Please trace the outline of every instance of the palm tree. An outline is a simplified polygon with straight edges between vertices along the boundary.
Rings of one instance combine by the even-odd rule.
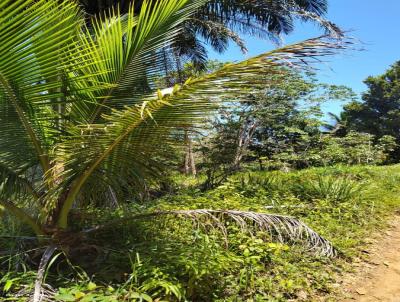
[[[221,97],[237,96],[238,89],[248,91],[255,85],[265,85],[269,75],[274,74],[279,76],[269,77],[270,85],[286,76],[283,64],[298,65],[317,57],[333,54],[334,50],[347,48],[347,42],[324,37],[313,39],[265,53],[240,63],[227,65],[217,71],[185,82],[163,91],[155,91],[153,81],[163,68],[162,50],[170,45],[180,33],[181,25],[206,2],[199,0],[162,0],[143,3],[139,14],[135,14],[132,5],[123,16],[116,9],[107,17],[98,17],[89,30],[86,26],[84,16],[74,1],[42,0],[5,0],[0,3],[0,136],[0,204],[22,222],[30,226],[40,240],[58,245],[66,245],[63,239],[75,221],[69,219],[69,213],[75,206],[95,203],[112,190],[114,196],[121,198],[131,191],[140,191],[149,183],[156,181],[164,169],[163,160],[166,156],[163,146],[182,145],[182,135],[187,129],[200,128],[205,115],[213,113]],[[301,238],[306,232],[309,245],[323,248],[324,254],[333,254],[333,248],[327,241],[294,218],[268,214],[247,212],[198,210],[146,213],[131,218],[136,219],[160,215],[172,215],[197,219],[201,217],[233,218],[237,221],[252,220],[256,226],[287,234],[291,238]]]
[[[323,126],[328,132],[329,133],[334,136],[342,137],[346,136],[346,135],[348,131],[348,123],[346,119],[344,118],[343,114],[339,115],[329,112],[328,111],[328,115],[334,123],[333,124],[327,123]]]
[[[183,59],[191,61],[200,69],[204,68],[207,57],[206,44],[216,51],[221,53],[226,50],[230,42],[236,44],[243,52],[247,51],[245,44],[240,34],[250,34],[262,38],[272,39],[275,43],[279,43],[281,34],[287,34],[293,31],[295,20],[315,22],[327,31],[337,34],[341,34],[340,29],[332,23],[323,18],[327,11],[328,5],[327,0],[252,0],[248,1],[236,0],[209,0],[194,13],[189,19],[184,22],[182,29],[173,46],[175,54],[171,59],[180,58],[181,64]],[[128,12],[130,0],[99,0],[95,1],[79,0],[84,9],[90,16],[105,13],[112,7],[119,6],[121,13]],[[135,11],[139,11],[144,0],[136,0],[135,5]],[[176,62],[170,64],[176,65]]]

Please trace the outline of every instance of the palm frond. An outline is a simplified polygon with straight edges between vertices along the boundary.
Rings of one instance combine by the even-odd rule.
[[[172,216],[178,218],[186,218],[190,219],[198,225],[208,228],[211,227],[220,231],[227,240],[228,236],[228,230],[225,222],[230,221],[236,223],[240,228],[242,232],[248,232],[252,233],[259,231],[267,232],[272,240],[282,243],[301,244],[309,250],[325,256],[332,257],[337,255],[337,251],[331,243],[298,219],[288,216],[254,212],[231,210],[221,210],[197,209],[195,210],[181,210],[159,211],[134,215],[119,219],[97,227],[86,230],[85,233],[90,233],[110,227],[122,222],[127,222],[140,219],[140,220],[165,216]]]
[[[239,47],[243,53],[247,53],[247,49],[243,40],[239,35],[227,27],[225,24],[218,22],[207,20],[203,20],[195,18],[191,18],[190,21],[194,27],[194,31],[204,37],[205,37],[206,43],[210,45],[215,50],[221,53],[226,50],[228,46],[231,41],[235,43]]]
[[[57,249],[56,245],[51,245],[46,248],[46,249],[43,254],[39,265],[33,293],[32,302],[42,302],[46,295],[46,292],[44,287],[43,286],[45,275],[46,269],[48,265],[51,260],[54,253]]]
[[[230,30],[254,34],[258,35],[259,30],[263,36],[267,31],[272,35],[278,35],[282,33],[288,33],[295,28],[293,24],[297,16],[292,12],[301,11],[321,17],[327,13],[328,7],[328,0],[249,0],[245,1],[239,0],[210,0],[199,9],[195,17],[205,21],[211,21],[220,23],[228,26]],[[129,9],[128,1],[114,0],[100,0],[94,1],[80,0],[87,12],[92,15],[106,11],[112,7],[120,6],[122,13],[127,13]],[[141,7],[143,0],[137,0],[133,3],[138,10]],[[308,21],[307,16],[303,16],[302,19]],[[309,21],[315,21],[313,17]]]
[[[225,50],[229,41],[237,42],[240,48],[246,48],[239,37],[241,33],[265,39],[270,39],[276,44],[280,44],[282,33],[286,34],[292,31],[297,20],[308,21],[318,24],[327,32],[337,35],[341,30],[324,18],[328,8],[327,0],[249,0],[245,1],[239,0],[210,0],[198,9],[192,18],[184,22],[182,31],[173,44],[173,48],[178,49],[178,53],[188,54],[188,59],[193,59],[197,67],[204,68],[205,59],[207,55],[198,56],[199,52],[193,52],[193,45],[199,50],[207,44],[217,51]],[[119,6],[122,14],[129,12],[128,1],[112,0],[114,1],[104,0],[92,1],[80,0],[88,13],[92,14],[105,12],[113,6]],[[137,10],[142,6],[143,0],[135,0],[134,5]]]
[[[34,159],[41,164],[43,171],[46,172],[50,167],[48,155],[48,135],[47,128],[54,130],[55,116],[49,113],[48,103],[62,97],[61,93],[63,82],[59,80],[62,72],[62,62],[67,50],[73,42],[73,38],[80,25],[79,9],[75,3],[61,4],[56,1],[48,1],[44,0],[14,1],[4,0],[1,4],[0,17],[2,21],[0,25],[0,71],[0,115],[2,120],[0,131],[7,137],[15,137],[18,143],[10,146],[4,143],[10,141],[4,139],[0,144],[0,153],[5,156],[7,161],[12,162],[16,165],[24,165]]]
[[[251,0],[247,1],[233,0],[213,0],[206,4],[198,14],[206,19],[225,23],[233,30],[245,33],[250,32],[257,34],[261,29],[261,33],[268,31],[271,36],[277,36],[283,33],[288,35],[294,28],[294,24],[297,15],[296,12],[303,11],[309,15],[303,17],[303,21],[319,21],[314,18],[307,19],[312,15],[322,17],[327,11],[327,0],[272,0]]]
[[[0,198],[6,199],[13,198],[17,200],[25,199],[25,200],[31,197],[38,199],[39,195],[34,186],[32,180],[28,179],[26,171],[24,170],[13,169],[5,164],[0,162]]]
[[[71,109],[71,115],[83,122],[94,122],[99,119],[101,113],[108,113],[110,108],[121,108],[125,105],[132,104],[145,93],[151,91],[152,76],[157,75],[163,70],[163,63],[160,59],[161,50],[169,46],[180,31],[179,26],[206,1],[202,0],[192,1],[186,0],[170,1],[166,0],[156,1],[145,0],[142,4],[140,14],[136,15],[133,4],[126,15],[120,16],[118,9],[111,9],[109,13],[94,20],[93,24],[94,32],[83,36],[80,43],[91,50],[93,64],[87,66],[87,70],[81,70],[85,74],[98,75],[96,81],[109,84],[109,89],[93,89],[74,103]],[[89,87],[93,77],[88,77],[78,84],[76,88]]]
[[[16,217],[22,222],[30,226],[37,236],[38,235],[44,235],[44,232],[40,226],[32,216],[28,214],[28,213],[11,202],[6,200],[0,199],[0,205],[4,207],[6,209],[12,214]]]
[[[320,12],[312,9],[306,9],[297,3],[287,6],[288,13],[294,16],[299,18],[304,21],[313,21],[317,24],[323,29],[325,30],[326,34],[336,38],[344,37],[344,33],[341,28],[336,25],[336,24],[325,18],[323,16]]]

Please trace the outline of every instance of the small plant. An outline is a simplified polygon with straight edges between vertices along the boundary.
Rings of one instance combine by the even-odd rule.
[[[349,200],[357,196],[362,188],[359,183],[356,182],[348,177],[344,177],[322,176],[318,175],[317,179],[306,180],[301,182],[297,184],[296,190],[299,195],[304,198],[311,199],[325,199],[332,202],[341,202]]]

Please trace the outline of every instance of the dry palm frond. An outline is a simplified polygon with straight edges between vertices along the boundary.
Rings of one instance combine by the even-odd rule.
[[[16,299],[21,299],[16,301],[33,301],[33,296],[32,291],[30,286],[23,286],[19,291],[14,294],[13,298]],[[41,290],[41,302],[53,302],[56,292],[51,286],[47,284],[43,284]]]
[[[43,288],[44,278],[45,272],[49,262],[51,261],[52,257],[52,256],[57,249],[56,245],[51,245],[46,248],[46,249],[42,256],[39,266],[37,276],[35,281],[35,285],[34,290],[32,301],[35,302],[40,302],[44,301],[47,296],[48,296],[46,291],[44,287]]]
[[[337,255],[337,251],[331,243],[298,219],[288,216],[246,211],[228,210],[194,209],[196,210],[179,210],[157,211],[149,213],[138,214],[127,217],[84,231],[88,233],[107,228],[123,221],[129,221],[154,217],[165,216],[172,216],[180,218],[189,218],[199,226],[219,229],[227,241],[228,230],[225,223],[227,221],[233,221],[240,227],[241,231],[253,234],[254,231],[263,231],[269,233],[271,238],[281,243],[299,243],[307,248],[308,250],[313,251],[320,255],[332,257]]]
[[[296,15],[301,18],[305,20],[310,20],[314,21],[318,24],[324,29],[325,29],[326,34],[334,38],[339,38],[339,39],[344,37],[344,33],[341,28],[340,29],[337,25],[317,14],[316,13],[307,11],[298,7],[293,11],[291,13],[294,15]]]

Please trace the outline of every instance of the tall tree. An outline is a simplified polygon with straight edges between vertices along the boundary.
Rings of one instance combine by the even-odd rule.
[[[400,141],[400,60],[389,68],[384,74],[373,77],[369,77],[363,82],[368,86],[368,90],[362,95],[362,101],[354,101],[344,107],[344,111],[343,116],[346,120],[349,128],[356,131],[369,133],[374,135],[377,140],[385,135],[389,135],[396,138],[398,144]],[[393,154],[397,160],[400,159],[400,150],[398,147]]]

